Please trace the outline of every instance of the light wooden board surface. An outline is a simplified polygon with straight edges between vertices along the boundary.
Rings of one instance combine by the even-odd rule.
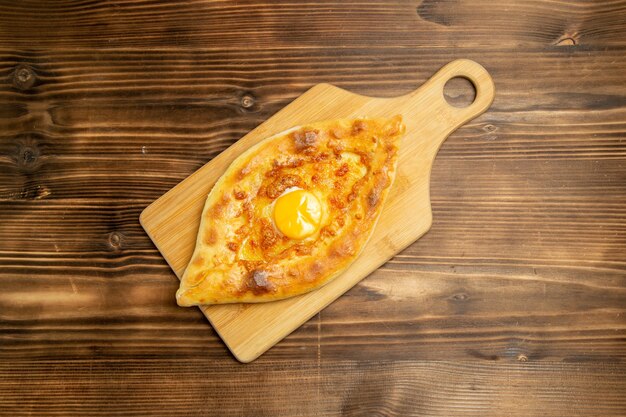
[[[236,358],[243,362],[251,362],[400,251],[420,237],[430,228],[432,221],[429,193],[429,180],[432,163],[441,144],[449,134],[464,123],[484,112],[493,100],[495,92],[492,79],[483,67],[471,60],[456,60],[446,65],[416,91],[397,98],[375,98],[354,94],[328,84],[317,84],[160,198],[143,211],[140,219],[142,225],[180,279],[193,251],[202,211],[206,197],[212,186],[236,157],[251,146],[265,138],[294,126],[334,118],[389,117],[399,113],[403,116],[407,130],[400,147],[398,174],[373,235],[360,257],[346,272],[319,290],[300,296],[275,302],[259,304],[237,304],[201,307],[204,313]],[[468,78],[476,88],[476,97],[472,104],[463,108],[453,107],[445,101],[443,90],[446,82],[455,77]]]

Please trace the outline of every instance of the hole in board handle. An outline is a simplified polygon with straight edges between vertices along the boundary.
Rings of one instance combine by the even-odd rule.
[[[458,108],[465,108],[471,105],[476,100],[476,87],[470,79],[463,76],[455,76],[447,81],[443,89],[443,94],[447,103],[453,107]]]

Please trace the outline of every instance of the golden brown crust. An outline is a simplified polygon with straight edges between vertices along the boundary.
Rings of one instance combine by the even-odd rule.
[[[404,131],[400,116],[390,119],[335,120],[312,124],[266,139],[237,158],[216,184],[207,199],[202,218],[196,248],[176,295],[180,306],[242,302],[261,302],[282,299],[310,291],[323,285],[344,271],[356,258],[366,244],[382,209],[383,203],[395,176],[398,142]],[[302,240],[295,240],[282,235],[273,224],[271,214],[272,204],[283,192],[293,187],[301,188],[315,195],[322,204],[322,222],[319,231]]]

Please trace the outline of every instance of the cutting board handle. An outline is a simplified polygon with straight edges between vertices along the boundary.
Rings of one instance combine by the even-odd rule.
[[[403,111],[408,128],[411,129],[411,125],[430,132],[429,137],[424,139],[435,142],[434,148],[435,152],[448,135],[462,125],[487,110],[493,101],[495,94],[495,89],[493,81],[486,69],[476,62],[466,59],[460,59],[451,62],[444,66],[419,88],[403,96],[394,99]],[[444,87],[448,81],[456,77],[466,78],[474,85],[476,93],[474,101],[466,107],[456,107],[449,104],[446,100],[444,94]]]

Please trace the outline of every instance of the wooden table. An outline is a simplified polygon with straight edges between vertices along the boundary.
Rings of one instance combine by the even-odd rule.
[[[591,416],[626,415],[626,2],[620,1],[361,1],[269,2],[247,1],[2,1],[0,12],[0,415],[56,415],[383,416]],[[138,217],[143,208],[315,83],[328,82],[361,94],[395,96],[412,90],[444,64],[456,58],[471,58],[483,64],[493,76],[498,94],[489,112],[454,133],[443,146],[434,165],[431,182],[434,223],[429,233],[252,364],[237,363],[198,310],[175,306],[176,278],[139,225]],[[452,101],[467,99],[466,84],[452,83],[447,93]]]

